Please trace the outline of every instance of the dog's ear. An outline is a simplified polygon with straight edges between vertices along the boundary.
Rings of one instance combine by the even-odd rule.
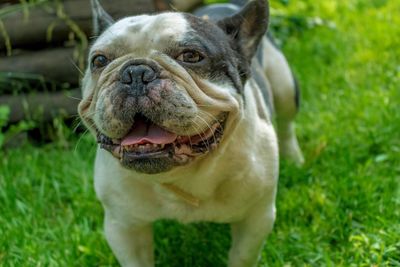
[[[111,16],[106,12],[100,4],[98,0],[91,0],[92,13],[93,23],[93,33],[97,36],[101,34],[101,33],[115,22]]]
[[[225,31],[232,39],[234,44],[244,58],[250,61],[254,55],[261,39],[268,28],[269,14],[269,6],[267,0],[253,0],[248,3],[237,13],[232,16],[223,19],[217,22],[217,25]]]

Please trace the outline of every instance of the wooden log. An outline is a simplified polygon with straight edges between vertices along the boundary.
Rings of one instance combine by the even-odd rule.
[[[64,82],[74,85],[78,84],[80,76],[80,72],[78,68],[78,61],[76,57],[74,57],[74,48],[54,48],[52,49],[41,50],[36,52],[28,51],[22,52],[14,56],[5,57],[0,60],[0,72],[34,73],[40,75],[51,81]]]
[[[3,0],[1,1],[0,2],[0,8],[1,8],[14,4],[20,3],[20,0]]]
[[[49,121],[56,116],[62,115],[71,117],[77,115],[77,106],[81,97],[80,89],[70,90],[70,91],[50,93],[41,93],[23,94],[16,96],[8,95],[0,96],[0,106],[5,105],[9,106],[11,111],[9,119],[10,124],[23,120],[30,119],[39,119],[45,121]]]
[[[5,51],[7,38],[10,41],[12,48],[23,48],[42,47],[48,43],[59,44],[68,39],[71,32],[71,25],[68,25],[66,18],[61,18],[60,8],[56,2],[44,5],[39,5],[29,8],[28,14],[22,10],[2,18],[2,22],[7,35],[0,34],[0,51]],[[145,0],[101,0],[103,6],[112,17],[117,19],[127,16],[155,12],[155,6],[153,1]],[[92,23],[90,1],[74,0],[67,0],[62,2],[62,8],[68,19],[77,25],[81,31],[88,36],[92,36]],[[52,40],[47,40],[50,35]]]

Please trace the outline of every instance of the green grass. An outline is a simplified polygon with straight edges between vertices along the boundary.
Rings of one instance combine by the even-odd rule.
[[[304,167],[299,169],[286,162],[282,162],[279,190],[277,200],[278,218],[274,229],[267,241],[260,266],[400,266],[400,62],[400,2],[396,1],[290,1],[287,7],[272,1],[274,9],[289,15],[318,17],[335,24],[334,28],[323,25],[304,27],[284,37],[285,43],[283,48],[302,85],[302,106],[298,121],[298,133],[307,161]],[[95,198],[92,183],[92,168],[95,146],[89,135],[81,138],[69,138],[67,143],[60,142],[39,147],[27,143],[24,147],[0,152],[0,266],[118,266],[104,239],[102,232],[102,208]],[[157,266],[224,266],[229,242],[228,230],[226,226],[201,224],[181,226],[173,222],[159,222],[155,225]]]

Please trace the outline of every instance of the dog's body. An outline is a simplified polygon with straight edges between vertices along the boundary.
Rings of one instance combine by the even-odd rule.
[[[295,137],[292,119],[297,111],[293,78],[283,56],[264,36],[268,15],[266,2],[259,0],[250,3],[237,15],[219,20],[214,23],[183,13],[165,13],[153,16],[128,17],[114,24],[98,3],[94,2],[95,18],[99,32],[105,30],[94,43],[90,53],[91,66],[86,72],[83,82],[83,99],[78,109],[85,123],[97,136],[101,146],[98,150],[95,165],[95,184],[96,192],[105,209],[105,229],[107,240],[122,266],[154,266],[153,251],[152,222],[164,218],[175,219],[184,223],[202,221],[230,223],[232,227],[232,243],[228,266],[254,267],[266,235],[271,231],[275,216],[275,199],[278,176],[278,144],[269,109],[263,100],[269,98],[275,105],[281,149],[299,163],[303,160]],[[259,64],[251,60],[262,38],[262,52]],[[256,81],[250,74],[259,71],[258,75],[267,79]]]

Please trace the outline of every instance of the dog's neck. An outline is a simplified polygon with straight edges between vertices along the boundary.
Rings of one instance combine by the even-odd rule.
[[[190,193],[184,190],[173,184],[169,183],[163,183],[162,186],[171,192],[180,199],[184,200],[187,204],[191,204],[190,205],[195,207],[199,207],[200,203],[200,199],[194,196]]]

